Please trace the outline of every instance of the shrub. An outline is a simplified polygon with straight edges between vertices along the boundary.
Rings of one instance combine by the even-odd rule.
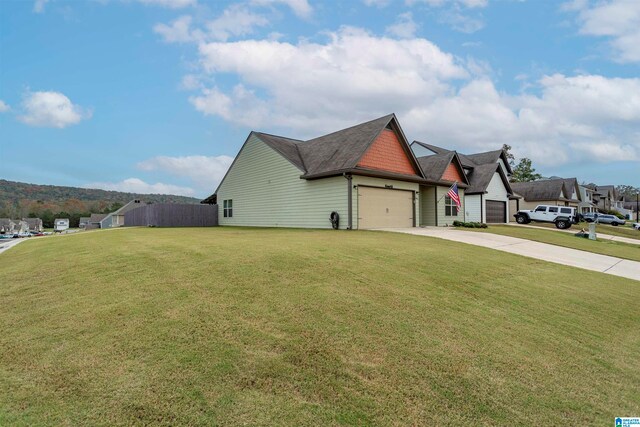
[[[476,222],[469,222],[457,221],[458,220],[454,221],[452,225],[456,227],[473,228],[488,228],[487,224]]]

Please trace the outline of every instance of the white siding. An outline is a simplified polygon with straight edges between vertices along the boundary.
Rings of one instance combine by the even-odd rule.
[[[409,190],[414,191],[415,197],[415,206],[414,218],[416,218],[416,224],[419,224],[420,212],[419,208],[420,204],[419,193],[419,184],[415,183],[385,179],[361,176],[353,176],[353,185],[357,186],[361,185],[366,186],[371,186],[385,188],[385,186],[391,186],[395,189]],[[353,199],[353,227],[354,229],[358,228],[357,218],[358,220],[358,203],[357,188],[355,188],[352,195]]]
[[[219,225],[279,227],[331,228],[329,216],[332,211],[337,211],[340,216],[340,229],[347,228],[347,180],[342,176],[313,180],[299,179],[303,172],[253,135],[251,135],[217,192],[217,198],[219,209]],[[233,200],[233,218],[224,218],[223,206],[226,199]]]
[[[507,210],[506,215],[509,219],[509,205],[508,194],[505,186],[498,172],[495,172],[487,188],[487,192],[483,198],[484,201],[489,200],[493,200],[502,201],[506,202]],[[482,222],[486,222],[486,205],[484,210],[483,208],[483,215]]]
[[[474,195],[465,196],[465,206],[466,220],[469,222],[483,222],[481,216],[481,197],[478,193]]]

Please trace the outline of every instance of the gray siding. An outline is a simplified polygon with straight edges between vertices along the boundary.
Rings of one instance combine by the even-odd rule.
[[[437,206],[437,226],[452,225],[453,221],[465,221],[465,217],[464,190],[460,188],[458,189],[458,193],[461,200],[461,207],[456,217],[450,216],[445,216],[445,200],[444,196],[448,193],[449,187],[439,186],[437,188],[437,199],[439,200]]]
[[[331,228],[329,216],[332,211],[337,211],[340,216],[340,229],[347,228],[347,181],[343,176],[312,180],[299,179],[303,172],[252,134],[247,141],[217,192],[219,224],[225,225],[276,227]],[[225,218],[223,214],[224,200],[233,199],[233,217]]]
[[[435,193],[435,187],[421,187],[420,195],[421,203],[421,207],[420,226],[436,226]]]

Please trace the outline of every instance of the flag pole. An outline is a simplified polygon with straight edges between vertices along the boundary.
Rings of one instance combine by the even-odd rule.
[[[456,185],[457,185],[457,181],[455,181],[454,184],[453,184],[450,186],[445,194],[437,200],[436,204],[438,204],[444,197],[448,195],[448,193],[451,189],[452,188]]]

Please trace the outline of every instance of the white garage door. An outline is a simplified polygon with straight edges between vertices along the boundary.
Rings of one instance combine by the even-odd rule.
[[[414,221],[413,196],[413,192],[400,190],[386,189],[367,187],[358,187],[358,229],[365,229],[403,227],[413,227]]]

